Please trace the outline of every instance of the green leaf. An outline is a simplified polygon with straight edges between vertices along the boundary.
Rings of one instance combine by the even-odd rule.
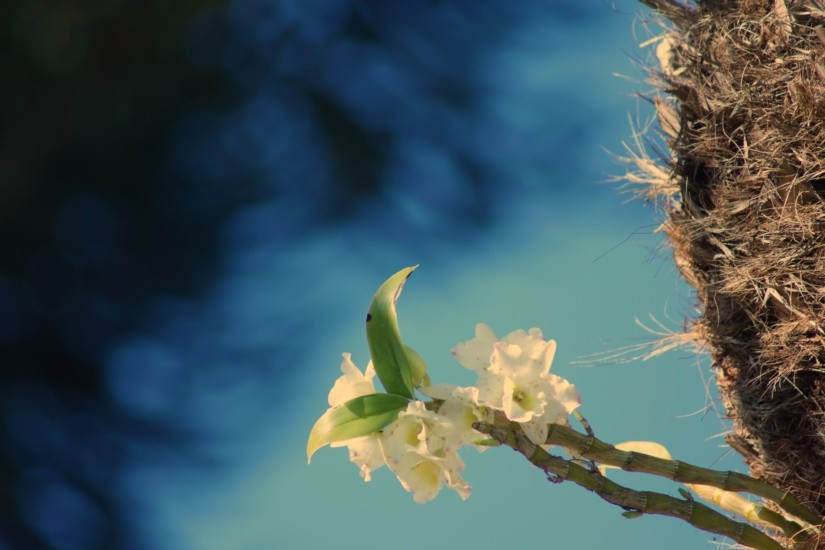
[[[428,386],[432,384],[428,373],[427,365],[421,356],[413,349],[408,346],[403,345],[406,357],[410,366],[411,380],[413,387],[418,388],[421,386]]]
[[[621,514],[624,518],[629,519],[634,519],[642,516],[643,512],[636,510],[629,510],[627,511],[626,511]]]
[[[399,395],[380,393],[374,393],[357,397],[326,411],[318,420],[313,427],[310,434],[307,447],[307,453],[308,463],[315,451],[325,445],[373,433],[383,428],[397,418],[399,412],[407,407],[409,400]]]
[[[489,438],[491,439],[484,439],[473,441],[473,445],[488,447],[497,447],[501,445],[501,441],[495,439]]]
[[[387,392],[413,399],[413,388],[422,384],[429,385],[426,364],[416,352],[403,344],[398,326],[396,312],[396,303],[406,280],[417,265],[402,269],[382,284],[372,301],[368,312],[366,325],[368,345],[376,374]]]

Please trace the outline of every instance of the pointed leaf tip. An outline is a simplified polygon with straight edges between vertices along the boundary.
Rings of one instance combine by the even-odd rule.
[[[426,367],[418,354],[406,347],[403,343],[397,321],[396,304],[407,278],[419,265],[415,265],[400,270],[384,282],[375,294],[368,311],[366,329],[369,348],[376,374],[387,392],[411,398],[413,397],[413,388],[426,380]]]

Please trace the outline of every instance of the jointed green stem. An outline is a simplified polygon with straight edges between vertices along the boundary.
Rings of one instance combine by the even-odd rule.
[[[700,467],[676,460],[667,460],[636,452],[622,451],[594,437],[580,433],[566,426],[551,424],[546,443],[562,446],[585,458],[604,464],[619,467],[627,471],[637,471],[661,476],[684,483],[713,486],[727,491],[746,492],[773,501],[789,513],[813,525],[821,525],[823,521],[817,513],[804,506],[792,495],[741,473],[726,471],[718,471]]]
[[[781,529],[785,536],[798,542],[802,542],[810,540],[810,534],[804,531],[802,527],[797,523],[787,519],[780,514],[763,506],[757,506],[757,517],[762,521]]]
[[[746,545],[759,550],[783,550],[782,546],[769,536],[747,524],[734,521],[719,513],[711,508],[691,499],[680,499],[659,493],[648,491],[636,491],[620,485],[604,477],[598,470],[585,468],[574,461],[550,455],[542,448],[530,441],[516,423],[510,423],[505,427],[487,423],[476,423],[475,428],[517,451],[533,464],[545,472],[563,480],[569,480],[593,492],[606,501],[631,511],[675,517],[683,520],[700,529],[727,537],[742,545]]]

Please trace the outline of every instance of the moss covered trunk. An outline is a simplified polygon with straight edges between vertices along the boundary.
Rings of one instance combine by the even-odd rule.
[[[630,177],[650,183],[647,194],[658,197],[668,216],[662,228],[669,238],[679,270],[696,291],[702,315],[692,323],[691,336],[710,352],[721,396],[734,427],[727,440],[744,457],[754,476],[788,490],[825,516],[825,1],[709,1],[686,5],[664,0],[641,0],[669,21],[655,45],[660,67],[651,73],[661,94],[653,99],[670,149],[667,174],[642,156],[634,158],[639,171]]]

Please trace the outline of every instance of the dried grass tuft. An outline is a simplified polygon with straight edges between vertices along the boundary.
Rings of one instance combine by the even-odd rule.
[[[645,155],[638,136],[626,160],[630,168],[627,181],[645,186],[637,193],[646,200],[656,198],[668,216],[661,229],[668,235],[679,271],[696,290],[702,313],[689,330],[711,353],[722,400],[735,427],[728,443],[742,454],[754,475],[788,490],[825,516],[825,2],[818,0],[709,0],[687,6],[668,0],[642,0],[672,22],[656,40],[649,41],[660,66],[649,74],[661,94],[653,99],[663,137],[668,143],[671,154],[656,163]]]

